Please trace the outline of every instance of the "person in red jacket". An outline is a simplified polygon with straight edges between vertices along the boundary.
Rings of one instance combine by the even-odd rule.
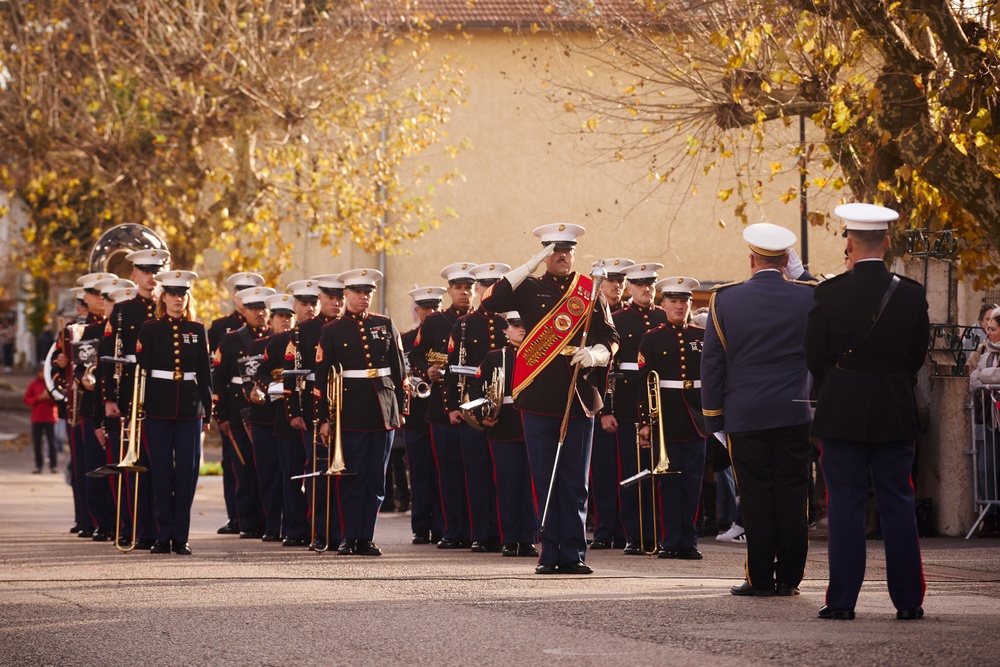
[[[36,374],[36,378],[27,387],[23,400],[31,409],[32,438],[34,447],[35,463],[34,475],[41,473],[43,467],[42,436],[44,435],[47,440],[50,472],[57,473],[57,451],[54,430],[54,426],[57,420],[57,406],[47,392],[44,381],[43,369],[39,367]]]

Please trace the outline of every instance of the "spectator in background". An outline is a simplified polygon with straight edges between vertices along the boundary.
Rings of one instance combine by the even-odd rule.
[[[2,347],[3,357],[3,372],[8,373],[13,370],[14,360],[14,341],[16,333],[15,327],[10,320],[5,318],[0,323],[0,347]]]
[[[42,472],[44,460],[42,446],[42,436],[46,437],[50,472],[57,473],[57,452],[54,429],[55,424],[58,420],[56,403],[50,397],[45,386],[43,368],[39,364],[35,378],[27,387],[24,397],[24,403],[31,408],[32,439],[34,448],[35,464],[34,475]]]
[[[982,401],[983,393],[975,392],[978,387],[989,384],[1000,384],[1000,310],[992,310],[979,320],[982,326],[984,318],[987,322],[984,328],[987,339],[976,351],[978,355],[975,366],[970,375],[970,387],[975,401],[974,414],[976,425],[976,447],[980,454],[977,460],[977,468],[979,491],[978,498],[997,499],[997,477],[996,450],[1000,425],[997,420],[997,410],[988,403],[985,410]],[[984,516],[979,533],[979,537],[995,537],[1000,536],[996,514],[993,510]]]
[[[976,369],[980,358],[986,346],[986,330],[992,314],[999,306],[993,302],[982,306],[979,312],[978,322],[982,333],[974,331],[970,333],[976,343],[975,349],[969,354],[966,364],[966,369],[970,373]]]

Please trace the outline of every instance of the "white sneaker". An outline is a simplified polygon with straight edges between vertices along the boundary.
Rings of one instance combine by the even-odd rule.
[[[747,540],[745,532],[736,537],[731,541],[736,544],[740,544],[746,547]]]
[[[717,535],[715,539],[721,542],[734,542],[740,537],[744,535],[744,528],[734,522],[728,530]]]

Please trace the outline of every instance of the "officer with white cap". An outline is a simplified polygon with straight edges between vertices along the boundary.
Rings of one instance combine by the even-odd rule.
[[[268,334],[266,298],[276,293],[273,288],[258,286],[242,289],[235,294],[235,299],[242,304],[246,324],[222,337],[213,356],[213,385],[215,393],[214,415],[224,439],[230,439],[234,455],[232,464],[237,480],[234,499],[239,527],[239,537],[245,539],[258,539],[264,537],[265,523],[252,447],[252,441],[241,412],[250,406],[243,386],[245,382],[239,361],[250,355],[250,348],[254,341]]]
[[[830,579],[819,618],[838,620],[855,619],[855,605],[864,580],[865,529],[865,503],[869,480],[873,487],[883,530],[888,590],[899,620],[922,619],[925,586],[915,516],[915,499],[911,476],[919,430],[913,387],[925,361],[930,331],[925,289],[919,283],[889,272],[883,258],[889,247],[888,225],[899,217],[894,210],[872,204],[854,203],[839,206],[833,211],[845,221],[848,271],[818,285],[805,333],[807,365],[812,374],[817,399],[811,434],[822,441],[822,468],[827,487]]]
[[[808,546],[807,508],[808,470],[810,454],[808,384],[803,342],[806,316],[812,303],[812,284],[786,279],[782,272],[789,262],[788,250],[797,241],[793,232],[767,222],[748,226],[742,235],[750,247],[750,280],[717,287],[711,298],[701,366],[702,400],[705,425],[709,432],[727,435],[735,474],[740,486],[741,509],[747,536],[746,582],[731,589],[733,595],[795,595],[803,574]]]
[[[521,411],[532,475],[544,520],[541,535],[542,548],[536,574],[590,574],[593,570],[585,563],[587,546],[585,524],[588,493],[587,483],[594,425],[593,414],[602,408],[603,377],[619,339],[605,304],[592,277],[573,272],[576,242],[587,230],[571,223],[554,223],[536,228],[533,233],[541,240],[544,248],[525,264],[510,271],[483,296],[483,306],[497,312],[516,310],[521,314],[525,329],[530,332],[518,350],[513,377],[512,395],[515,407]],[[541,278],[529,277],[543,261],[547,270]]]
[[[600,288],[607,301],[610,312],[615,313],[622,305],[622,301],[625,289],[625,270],[634,264],[633,260],[626,258],[605,258],[592,264],[596,267],[599,262],[603,262],[603,266],[608,276],[602,282]]]
[[[468,548],[471,544],[470,518],[462,457],[460,419],[452,419],[447,401],[448,359],[449,343],[454,327],[459,318],[471,312],[471,300],[476,279],[471,272],[477,262],[462,261],[447,265],[439,273],[448,283],[447,294],[451,303],[447,309],[429,314],[422,323],[409,356],[410,365],[416,373],[430,381],[431,391],[426,414],[422,417],[430,424],[435,457],[440,484],[442,504],[445,520],[445,531],[437,546],[442,549]],[[413,418],[420,419],[422,415],[414,414]]]
[[[335,439],[329,418],[335,411],[343,449],[343,461],[349,474],[338,478],[338,488],[343,525],[343,538],[338,549],[340,555],[379,556],[382,552],[373,542],[376,521],[385,493],[385,475],[395,430],[403,424],[401,411],[404,401],[405,364],[398,331],[389,317],[369,311],[373,293],[382,277],[381,272],[371,268],[360,268],[344,272],[340,277],[345,286],[346,315],[324,327],[316,353],[317,401],[321,438],[332,445]],[[339,373],[342,384],[340,395],[329,395],[329,379],[331,371]]]
[[[162,288],[157,305],[158,318],[143,323],[136,348],[137,366],[146,373],[143,431],[148,446],[150,479],[153,489],[156,525],[155,540],[149,551],[156,554],[173,552],[179,555],[192,554],[188,541],[191,509],[199,475],[202,432],[209,429],[208,419],[212,406],[212,381],[206,328],[194,319],[194,305],[189,291],[198,274],[191,271],[170,270],[158,273],[156,278]]]

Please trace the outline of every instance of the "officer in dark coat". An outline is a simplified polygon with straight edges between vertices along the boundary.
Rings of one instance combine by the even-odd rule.
[[[582,226],[565,223],[556,223],[536,228],[533,233],[541,238],[544,248],[527,263],[509,272],[484,295],[483,306],[497,312],[518,310],[529,333],[517,352],[512,391],[515,408],[521,411],[527,449],[538,503],[548,502],[548,516],[544,504],[538,508],[543,518],[540,536],[542,547],[536,574],[589,574],[593,571],[586,563],[586,511],[594,415],[602,408],[603,380],[591,376],[604,374],[619,341],[604,299],[594,288],[594,278],[573,272],[576,239],[586,232]],[[529,277],[544,260],[547,272],[541,278]],[[560,452],[557,467],[556,452]]]
[[[214,355],[223,336],[242,327],[246,324],[243,305],[236,297],[236,293],[242,290],[263,285],[265,280],[258,273],[240,272],[229,276],[225,281],[229,294],[233,295],[234,311],[212,321],[208,329],[208,339],[210,352]],[[240,530],[235,498],[235,492],[237,484],[235,454],[231,439],[222,436],[222,447],[223,491],[228,520],[226,524],[218,529],[218,534],[238,534]]]
[[[318,437],[314,395],[316,377],[314,372],[306,375],[302,391],[294,374],[286,373],[283,380],[286,412],[290,427],[302,433],[307,458],[306,472],[314,475],[305,481],[305,490],[310,509],[309,520],[311,536],[310,549],[317,551],[337,548],[342,539],[342,534],[336,488],[339,479],[329,476],[316,477],[314,473],[326,471],[330,466],[327,447]],[[337,274],[320,274],[309,279],[319,288],[318,303],[319,311],[316,316],[296,326],[292,333],[292,346],[285,354],[285,371],[306,370],[316,371],[316,350],[324,327],[344,315],[344,285]]]
[[[448,283],[449,307],[445,310],[428,315],[420,327],[408,360],[414,371],[431,381],[431,393],[425,418],[431,426],[431,435],[440,486],[445,523],[444,534],[437,546],[442,549],[469,548],[471,544],[470,522],[461,443],[460,416],[450,415],[446,402],[446,381],[448,374],[448,350],[451,334],[459,318],[469,313],[475,279],[470,272],[475,262],[457,262],[447,266],[439,273]]]
[[[621,479],[617,439],[617,426],[609,424],[609,430],[603,429],[603,415],[615,415],[615,392],[622,375],[614,358],[607,379],[600,419],[595,420],[590,473],[590,487],[593,515],[593,540],[589,548],[596,549],[624,548],[625,534],[620,512],[619,483]],[[608,308],[612,315],[621,308],[625,277],[623,270],[635,263],[629,258],[606,258],[601,260],[607,275],[600,288],[608,303]]]
[[[233,463],[237,480],[235,500],[240,528],[239,537],[245,539],[258,539],[264,536],[264,515],[261,503],[252,443],[244,412],[250,406],[243,386],[246,381],[239,362],[250,355],[250,347],[256,339],[268,335],[266,298],[276,292],[272,287],[254,287],[237,292],[236,297],[243,305],[247,324],[223,337],[213,356],[213,386],[215,390],[215,414],[222,436],[231,440],[235,454]]]
[[[282,546],[289,547],[309,546],[311,541],[308,517],[308,503],[304,492],[302,479],[292,479],[305,473],[307,454],[303,430],[292,428],[289,422],[287,404],[290,399],[298,400],[298,393],[305,390],[306,376],[295,373],[305,368],[297,358],[297,327],[272,336],[264,350],[264,357],[259,371],[261,379],[267,379],[269,397],[274,403],[273,440],[277,452],[282,495]],[[296,325],[306,322],[316,316],[319,289],[317,281],[307,279],[289,283],[286,288],[293,297],[292,307]],[[284,385],[284,372],[286,360],[292,364],[292,388],[286,392]]]
[[[846,220],[846,254],[851,270],[817,286],[806,332],[806,360],[815,382],[817,401],[812,433],[821,440],[821,461],[827,488],[828,529],[830,580],[820,618],[853,619],[855,604],[865,576],[865,504],[869,478],[874,489],[884,537],[888,591],[901,621],[923,617],[922,603],[925,589],[915,515],[915,499],[911,477],[918,426],[913,388],[928,349],[929,323],[925,290],[919,283],[889,272],[882,258],[889,245],[886,229],[898,215],[889,209],[868,204],[849,204],[837,207],[835,213]]]
[[[349,474],[340,477],[338,486],[344,537],[338,549],[340,555],[379,556],[382,552],[373,542],[376,520],[384,498],[385,474],[395,430],[402,425],[401,410],[404,400],[405,363],[398,331],[390,318],[369,311],[372,295],[382,274],[374,268],[352,269],[339,276],[345,287],[346,314],[324,328],[316,354],[317,410],[321,420],[321,438],[334,446],[338,432],[342,439],[344,463]],[[338,373],[343,381],[340,396],[330,394],[328,379],[332,371]]]
[[[639,399],[646,389],[640,382],[640,371],[637,361],[640,343],[644,334],[667,321],[664,311],[656,307],[653,300],[658,271],[663,268],[663,264],[646,262],[632,265],[623,269],[631,299],[611,316],[620,339],[619,348],[614,357],[613,366],[619,377],[615,384],[613,413],[601,412],[602,430],[614,429],[616,435],[620,474],[619,482],[653,466],[652,451],[648,444],[640,448],[637,438],[637,424],[640,420]],[[627,555],[640,555],[646,552],[656,553],[658,538],[656,528],[658,519],[653,507],[651,479],[622,487],[619,491],[621,518],[627,539],[623,552]],[[644,486],[642,496],[642,507],[638,506],[640,485]]]
[[[116,303],[107,322],[104,339],[110,341],[112,354],[127,361],[121,365],[100,363],[104,412],[113,456],[117,457],[121,439],[123,419],[126,424],[131,413],[136,363],[135,350],[142,324],[155,318],[155,300],[153,294],[157,286],[155,275],[169,266],[170,253],[161,249],[145,249],[129,253],[125,259],[133,263],[132,280],[136,286],[130,298]],[[135,549],[148,550],[155,539],[155,518],[153,514],[152,486],[148,475],[126,474],[122,479],[125,499],[120,501],[127,510],[122,512],[121,535],[131,541],[132,516],[134,495],[138,490],[138,516],[136,520]],[[149,469],[148,451],[141,447],[137,464]],[[115,341],[120,341],[120,350],[114,350]],[[116,370],[121,377],[115,380]]]
[[[662,532],[658,557],[664,559],[701,560],[702,554],[697,548],[696,523],[706,457],[706,432],[702,413],[700,369],[704,330],[689,323],[692,293],[701,284],[693,278],[675,276],[658,281],[656,287],[662,294],[662,303],[668,322],[644,334],[640,343],[637,360],[640,370],[638,381],[641,419],[640,440],[651,443],[656,464],[661,467],[664,462],[660,456],[659,437],[662,432],[670,473],[653,475],[658,487],[658,505],[654,510],[662,519]],[[648,397],[651,390],[658,392],[660,404],[659,423],[654,431],[651,424]],[[650,374],[657,372],[658,380],[656,390],[649,386]]]
[[[757,223],[745,229],[743,238],[750,244],[751,279],[717,288],[711,298],[702,359],[702,400],[707,430],[727,436],[739,493],[747,540],[746,582],[731,589],[733,595],[795,595],[803,574],[808,547],[807,499],[810,461],[808,383],[804,349],[805,320],[812,303],[812,285],[786,279],[783,270],[789,261],[787,251],[797,240],[791,231],[768,223]]]
[[[504,319],[499,315],[481,307],[460,318],[453,327],[449,342],[449,372],[445,378],[445,401],[449,419],[453,423],[458,422],[461,440],[461,449],[470,518],[471,552],[499,552],[501,548],[500,533],[498,522],[496,486],[493,464],[485,431],[464,421],[459,407],[468,397],[467,386],[488,352],[502,348],[506,343]],[[501,263],[484,263],[471,268],[470,273],[476,281],[475,291],[479,297],[511,267]]]
[[[206,330],[203,324],[193,320],[194,307],[189,292],[190,286],[197,276],[194,272],[169,270],[155,275],[163,290],[157,305],[157,319],[142,324],[136,350],[137,364],[146,373],[143,433],[150,460],[149,474],[153,485],[157,535],[150,553],[192,554],[188,541],[191,509],[198,479],[201,454],[201,433],[209,428],[207,419],[212,407],[212,378]]]
[[[405,442],[411,494],[411,528],[413,532],[412,544],[436,543],[442,539],[445,527],[437,469],[434,459],[430,424],[425,420],[430,398],[417,396],[414,387],[408,387],[408,406],[406,410],[406,419],[402,429]],[[419,322],[417,326],[401,335],[404,353],[408,360],[415,347],[415,343],[420,326],[430,314],[439,311],[446,288],[434,286],[422,286],[409,291]],[[410,363],[411,382],[430,383],[429,379]]]
[[[537,557],[538,553],[534,546],[537,536],[537,518],[532,490],[531,476],[520,413],[514,409],[512,394],[514,364],[517,348],[526,334],[519,313],[515,310],[500,314],[505,320],[508,343],[500,349],[489,352],[479,368],[475,381],[470,386],[470,399],[479,399],[487,396],[501,399],[493,408],[497,416],[486,416],[479,412],[473,413],[482,418],[495,471],[499,525],[503,557]]]

